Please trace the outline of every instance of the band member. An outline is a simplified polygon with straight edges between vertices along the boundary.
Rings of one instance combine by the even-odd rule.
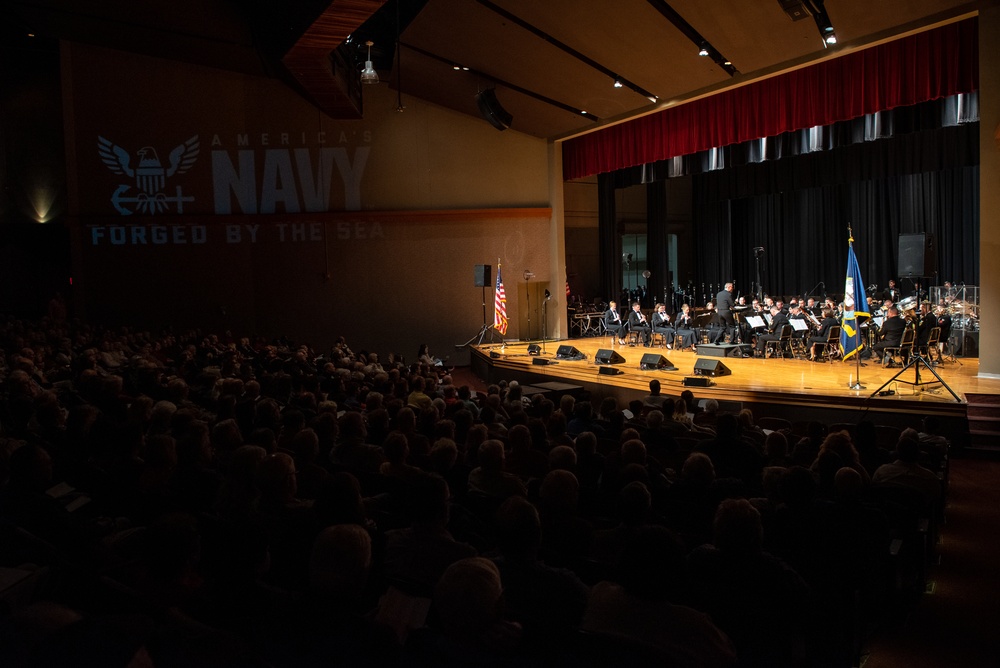
[[[891,306],[888,310],[888,316],[885,320],[880,328],[880,341],[874,344],[872,348],[873,354],[877,357],[884,357],[883,362],[884,365],[888,365],[892,362],[885,354],[886,348],[899,346],[904,331],[906,327],[906,322],[903,318],[899,316],[899,311],[895,306]]]
[[[685,303],[681,306],[681,311],[677,316],[675,322],[675,334],[682,337],[681,347],[685,349],[690,348],[697,352],[696,344],[697,340],[694,328],[694,324],[689,305]]]
[[[926,346],[932,329],[938,326],[936,317],[931,311],[931,304],[928,300],[920,303],[920,310],[917,317],[918,321],[916,336],[916,342],[918,346]]]
[[[734,284],[731,282],[727,282],[722,290],[716,295],[716,305],[719,318],[724,329],[723,336],[732,331],[735,327],[735,321],[733,313],[734,301],[733,292]]]
[[[637,301],[632,304],[632,310],[629,315],[628,320],[628,328],[630,332],[633,332],[642,337],[642,341],[648,348],[650,341],[650,337],[651,329],[650,324],[646,317],[642,312],[640,303]]]
[[[622,337],[625,331],[625,323],[622,318],[621,313],[617,310],[617,305],[615,301],[609,301],[609,309],[605,312],[604,317],[605,326],[606,330],[614,333],[620,344],[624,344],[626,340]]]
[[[940,327],[939,345],[939,349],[943,352],[945,344],[949,340],[952,323],[951,316],[943,306],[938,306],[935,311],[937,327]]]
[[[796,320],[802,321],[806,325],[806,329],[800,330],[793,328],[792,337],[804,341],[810,333],[812,327],[812,323],[809,319],[807,315],[798,303],[790,305],[788,317],[789,321]]]
[[[664,338],[667,343],[667,348],[672,349],[673,338],[675,334],[675,330],[670,324],[670,317],[667,313],[665,304],[661,303],[657,303],[654,308],[655,309],[651,319],[652,329],[653,333],[660,333]]]
[[[830,329],[839,324],[832,310],[828,308],[824,308],[822,312],[823,318],[817,331],[815,336],[809,337],[808,342],[810,345],[809,360],[817,361],[818,346],[826,344],[829,336]]]
[[[771,319],[767,332],[757,337],[756,348],[759,355],[763,355],[767,341],[776,341],[780,339],[780,335],[784,326],[788,324],[788,318],[782,312],[777,304],[773,304],[770,309]]]
[[[709,328],[708,339],[710,343],[717,344],[723,342],[727,331],[721,318],[716,310],[713,302],[709,301],[706,305],[706,312],[710,314],[710,318],[708,322],[708,330]]]
[[[816,299],[809,297],[806,302],[805,311],[809,314],[815,316],[821,315],[822,311],[816,303]]]
[[[884,292],[883,299],[888,300],[892,303],[896,303],[902,298],[902,294],[898,288],[894,279],[889,279],[888,286]]]

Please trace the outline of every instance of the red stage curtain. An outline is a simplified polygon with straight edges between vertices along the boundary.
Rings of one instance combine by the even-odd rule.
[[[978,90],[978,19],[971,18],[733,89],[563,142],[564,179],[578,178],[787,132],[847,120],[875,112]]]

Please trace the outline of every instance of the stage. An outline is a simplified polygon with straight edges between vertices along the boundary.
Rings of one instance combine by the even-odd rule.
[[[700,399],[710,398],[754,408],[754,413],[796,420],[819,419],[829,422],[856,421],[864,414],[878,414],[880,423],[919,424],[919,416],[931,414],[944,418],[965,420],[970,396],[1000,395],[1000,379],[978,378],[979,359],[961,358],[933,367],[947,386],[940,384],[930,369],[919,366],[919,385],[916,366],[899,373],[901,368],[884,368],[873,360],[863,361],[859,369],[854,360],[819,363],[805,359],[741,358],[739,346],[698,345],[698,353],[655,347],[612,345],[612,337],[587,337],[557,341],[537,341],[473,346],[472,370],[489,383],[505,379],[531,385],[554,381],[581,388],[596,402],[611,394],[626,402],[647,395],[649,380],[659,378],[663,394],[675,397],[688,388]],[[663,356],[676,370],[639,368],[645,354]],[[600,350],[614,350],[624,361],[610,365],[594,363]],[[556,359],[560,345],[574,348],[585,357],[580,360]],[[717,361],[729,375],[695,376],[696,363],[709,373]],[[696,383],[712,383],[708,386],[685,386],[685,379],[693,377]],[[605,375],[600,368],[609,366],[622,373]],[[541,348],[538,355],[529,355],[529,344]],[[850,389],[859,377],[864,389]],[[838,419],[826,416],[830,411],[840,411]],[[892,394],[876,394],[879,389]]]

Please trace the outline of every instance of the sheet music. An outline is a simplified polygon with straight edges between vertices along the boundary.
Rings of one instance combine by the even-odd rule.
[[[876,316],[872,318],[874,322],[879,328],[881,328],[884,320],[884,316]]]
[[[772,321],[772,317],[770,313],[765,313],[763,316],[769,327]]]
[[[797,318],[793,318],[788,320],[794,331],[805,331],[808,329],[808,325],[804,319]]]
[[[747,316],[745,319],[746,322],[754,328],[762,328],[766,327],[766,326],[761,316]]]

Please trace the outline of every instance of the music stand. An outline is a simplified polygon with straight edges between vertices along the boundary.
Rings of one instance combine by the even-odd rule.
[[[941,384],[954,397],[957,402],[963,401],[947,384],[923,356],[916,353],[911,353],[910,358],[904,366],[891,378],[874,392],[872,394],[870,398],[875,396],[897,379],[910,368],[914,368],[915,376],[914,382],[900,379],[898,382],[912,385],[915,388],[920,386],[933,384],[936,382]],[[921,381],[920,374],[920,367],[921,365],[934,375],[937,381]]]

